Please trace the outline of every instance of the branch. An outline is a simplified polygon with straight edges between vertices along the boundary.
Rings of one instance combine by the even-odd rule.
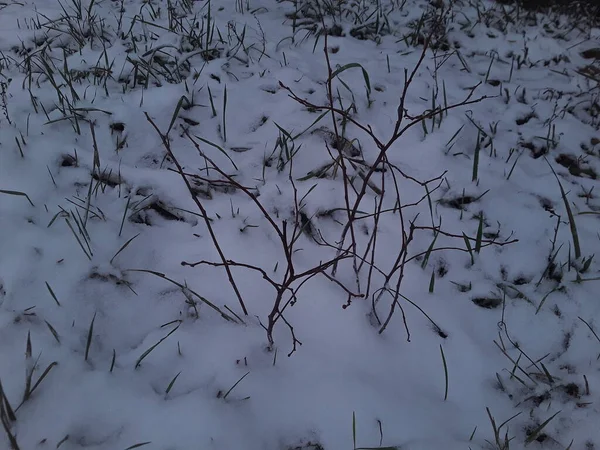
[[[227,264],[226,259],[215,234],[206,210],[194,193],[192,188],[179,162],[171,150],[170,143],[167,135],[163,134],[155,123],[150,117],[146,111],[145,114],[147,120],[153,127],[159,135],[166,150],[175,165],[189,192],[193,200],[199,209],[204,220],[214,245],[223,263],[230,283],[238,299],[238,301],[245,315],[249,315],[240,292],[236,284],[230,269]]]

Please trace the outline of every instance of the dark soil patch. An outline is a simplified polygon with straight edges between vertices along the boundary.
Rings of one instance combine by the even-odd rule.
[[[125,129],[125,124],[121,122],[114,122],[109,125],[111,132],[118,132],[120,133],[124,131]]]
[[[526,115],[516,120],[516,124],[520,126],[526,124],[532,119],[537,117],[537,115],[533,112],[531,112]]]
[[[78,163],[76,158],[70,155],[66,154],[67,155],[62,155],[60,165],[62,167],[77,167]]]
[[[581,52],[581,56],[585,59],[600,59],[600,48],[592,48]]]
[[[581,397],[580,390],[579,386],[575,383],[571,383],[564,385],[560,386],[561,390],[567,395],[570,397],[578,399]]]
[[[468,205],[477,201],[478,197],[469,196],[468,194],[463,196],[459,196],[451,199],[442,199],[438,202],[444,206],[450,207],[455,209],[464,210],[466,205]]]
[[[520,146],[531,151],[531,156],[535,159],[537,159],[547,154],[549,149],[545,146],[537,146],[532,142],[523,142],[519,144],[522,145]]]
[[[520,276],[519,276],[513,280],[513,284],[518,285],[516,286],[525,285],[531,282],[531,277],[527,277],[522,275]]]
[[[158,200],[131,215],[128,219],[134,223],[144,224],[150,226],[154,224],[152,213],[161,218],[168,221],[173,221],[186,222],[185,218],[177,213],[173,209],[162,202]]]
[[[594,169],[588,166],[583,160],[572,155],[566,154],[561,154],[556,158],[556,162],[562,166],[568,169],[570,174],[574,176],[585,178],[597,179],[597,174]]]
[[[502,299],[493,297],[477,297],[472,299],[472,302],[476,304],[476,305],[486,309],[494,309],[499,307],[502,303]]]

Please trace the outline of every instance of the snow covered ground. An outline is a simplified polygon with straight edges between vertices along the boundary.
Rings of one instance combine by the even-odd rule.
[[[600,447],[600,328],[599,199],[595,181],[600,170],[600,90],[597,86],[600,31],[590,18],[531,13],[491,1],[339,0],[0,0],[0,449],[317,450],[380,448],[411,450],[523,449],[528,448],[588,450]]]

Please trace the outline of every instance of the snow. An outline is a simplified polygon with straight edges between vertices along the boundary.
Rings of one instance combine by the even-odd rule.
[[[4,396],[0,448],[120,449],[137,448],[168,450],[209,449],[283,450],[392,447],[404,450],[498,449],[487,408],[498,425],[519,413],[499,431],[515,450],[524,448],[532,431],[558,412],[527,448],[593,449],[600,445],[599,419],[600,351],[597,287],[600,267],[593,255],[599,254],[597,181],[576,168],[599,171],[598,87],[576,71],[590,63],[580,52],[598,47],[599,29],[563,16],[536,14],[507,23],[501,6],[492,1],[454,2],[446,23],[451,51],[428,50],[406,97],[406,113],[413,118],[430,108],[432,93],[438,92],[436,105],[462,103],[478,83],[470,104],[451,109],[433,126],[430,118],[407,130],[386,152],[396,172],[375,173],[371,181],[385,192],[377,229],[374,272],[368,298],[348,298],[347,291],[366,293],[369,264],[362,266],[358,287],[351,258],[306,281],[284,314],[301,344],[296,346],[283,319],[275,325],[272,345],[265,330],[277,293],[259,270],[229,266],[248,313],[244,314],[223,266],[181,264],[225,259],[258,268],[279,284],[285,279],[287,258],[277,231],[293,234],[295,201],[311,221],[314,240],[300,232],[291,257],[299,274],[333,258],[347,217],[342,174],[300,180],[339,156],[325,130],[333,131],[330,113],[311,126],[323,111],[311,111],[292,98],[292,93],[313,105],[328,105],[324,38],[298,31],[291,40],[293,3],[273,0],[98,1],[83,1],[79,19],[76,0],[0,1],[0,82],[6,86],[5,101],[0,97],[0,193],[0,379]],[[357,62],[333,80],[336,108],[356,107],[351,116],[385,143],[392,136],[405,80],[420,59],[422,47],[403,39],[428,8],[425,0],[380,1],[392,28],[371,41],[350,37],[351,15],[341,23],[348,35],[327,37],[332,69]],[[185,130],[212,161],[245,189],[215,188],[197,198],[207,212],[218,246],[150,120],[169,138],[172,151],[186,173],[207,178],[207,165]],[[400,304],[383,333],[371,308],[402,248],[403,236],[412,220],[418,226],[404,265]],[[199,33],[207,20],[209,2],[219,57],[206,61],[193,45],[179,45],[195,14]],[[374,162],[380,150],[364,131],[348,122],[344,134],[359,151],[352,161]],[[372,216],[354,222],[359,255],[367,255],[375,224]],[[153,54],[180,66],[164,65],[174,78],[167,80],[157,58],[146,89],[143,68],[135,74],[132,61],[147,60]],[[68,14],[86,30],[91,20],[107,40],[85,35],[79,43],[60,17]],[[311,129],[294,140],[293,160],[279,171],[277,142]],[[582,256],[577,260],[568,216],[554,169],[574,215]],[[358,212],[373,215],[379,196],[369,187]],[[377,318],[383,323],[391,306],[392,294],[385,292],[376,303]],[[83,109],[79,120],[64,118],[60,100]],[[474,249],[481,221],[484,243],[480,253],[467,251],[463,232]],[[547,277],[548,255],[554,254],[561,277]],[[109,65],[113,76],[106,79],[83,73]],[[23,402],[26,379],[32,368],[35,391]],[[481,139],[477,181],[472,181],[477,138]],[[579,162],[569,170],[555,161],[565,154]],[[15,410],[16,421],[6,418],[6,402]],[[398,195],[403,205],[404,223],[395,209]],[[175,17],[188,4],[193,8],[183,20]],[[399,173],[428,184],[431,208],[424,187]],[[428,260],[422,260],[442,224]],[[42,61],[53,65],[51,82]],[[348,186],[351,206],[358,195]],[[182,95],[187,99],[173,122]],[[111,183],[93,181],[93,172]],[[369,74],[370,97],[362,69]],[[544,157],[532,156],[545,145]]]

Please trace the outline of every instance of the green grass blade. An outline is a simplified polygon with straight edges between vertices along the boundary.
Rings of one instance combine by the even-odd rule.
[[[434,246],[438,237],[439,233],[439,229],[435,229],[437,230],[434,233],[434,237],[425,255],[421,264],[421,268],[424,269],[427,265],[431,254],[434,248]],[[441,227],[441,222],[440,225]]]
[[[165,135],[169,136],[168,135],[172,128],[175,122],[179,115],[180,111],[184,105],[184,100],[188,106],[191,104],[187,97],[185,96],[181,96],[177,104],[171,119],[169,126]]]
[[[223,142],[227,142],[226,120],[226,116],[227,98],[227,87],[225,84],[224,89],[223,107],[222,118],[222,122]]]
[[[478,180],[478,172],[480,155],[481,145],[480,141],[481,133],[479,130],[477,137],[477,141],[474,154],[473,164],[472,181],[474,182]]]
[[[447,401],[448,395],[449,385],[449,381],[447,363],[445,355],[443,349],[443,348],[440,344],[440,348],[443,365],[445,377],[445,386],[444,401]]]
[[[556,179],[560,189],[561,194],[567,213],[569,219],[569,223],[570,229],[572,235],[573,243],[575,254],[575,258],[578,259],[581,257],[581,251],[578,233],[574,217],[566,194],[556,172],[548,160],[545,158],[553,173]]]
[[[180,370],[180,372],[176,374],[169,384],[165,392],[165,394],[169,394],[169,393],[173,387],[178,377],[180,376],[181,372]]]
[[[86,346],[85,357],[85,361],[87,361],[89,356],[89,353],[93,336],[93,332],[94,324],[96,316],[95,312],[94,315],[91,321],[90,326],[88,332]]]
[[[540,434],[544,428],[548,425],[550,421],[554,419],[561,411],[559,411],[546,420],[531,433],[526,440],[525,443],[527,445],[534,441]]]
[[[152,442],[150,441],[146,441],[148,442],[143,442],[135,444],[126,448],[125,450],[133,450],[150,444]]]
[[[138,237],[141,233],[139,233],[135,235],[123,244],[120,248],[115,254],[110,261],[110,264],[112,264],[114,260],[132,241]]]
[[[430,280],[429,287],[429,293],[434,293],[435,281],[435,269],[432,273]]]
[[[474,256],[472,247],[469,239],[465,233],[463,231],[463,238],[465,242],[466,247],[470,255],[471,259],[471,264],[474,264]]]
[[[368,73],[361,64],[357,63],[350,63],[340,67],[331,74],[331,79],[336,77],[345,71],[352,68],[360,68],[362,72],[366,87],[367,95],[371,95],[371,88],[370,79]]]
[[[179,324],[165,336],[162,338],[155,344],[148,349],[140,356],[136,362],[135,367],[136,369],[140,366],[142,361],[156,348],[170,336],[176,331],[177,331],[181,324]]]
[[[476,253],[480,253],[482,247],[483,233],[483,226],[484,222],[483,217],[483,213],[481,213],[479,219],[478,231],[477,232],[475,246],[475,251]]]
[[[223,397],[224,401],[228,396],[235,388],[250,372],[247,372],[229,389]]]
[[[89,259],[91,262],[92,258],[90,254],[89,255],[83,244],[77,235],[73,227],[70,222],[66,217],[65,220],[71,231],[73,235],[79,244],[82,250],[88,259]]]
[[[52,325],[46,320],[44,320],[49,330],[57,342],[58,343],[60,344],[60,337],[59,335]]]
[[[47,281],[45,282],[47,289],[54,300],[59,307],[61,306],[61,304],[58,299],[48,282]]]
[[[44,371],[40,377],[35,384],[34,384],[29,393],[31,395],[41,383],[54,367],[58,365],[58,363],[56,362],[52,362]]]
[[[235,169],[238,170],[238,168],[234,162],[231,158],[227,153],[225,149],[218,145],[206,139],[200,137],[194,134],[194,138],[211,146],[215,148],[221,152],[230,162]]]
[[[353,410],[352,422],[352,426],[353,444],[353,448],[356,450],[356,416],[354,411]]]
[[[110,368],[109,373],[112,373],[113,372],[116,360],[116,351],[114,348],[113,350],[111,362],[111,364]]]
[[[123,214],[121,223],[118,236],[120,237],[121,236],[125,221],[131,200],[132,196],[131,193],[128,197],[125,209]]]
[[[35,206],[28,195],[26,193],[18,191],[8,190],[4,190],[0,189],[0,193],[10,195],[17,196],[21,196],[26,198],[31,205],[31,206],[35,207]]]

